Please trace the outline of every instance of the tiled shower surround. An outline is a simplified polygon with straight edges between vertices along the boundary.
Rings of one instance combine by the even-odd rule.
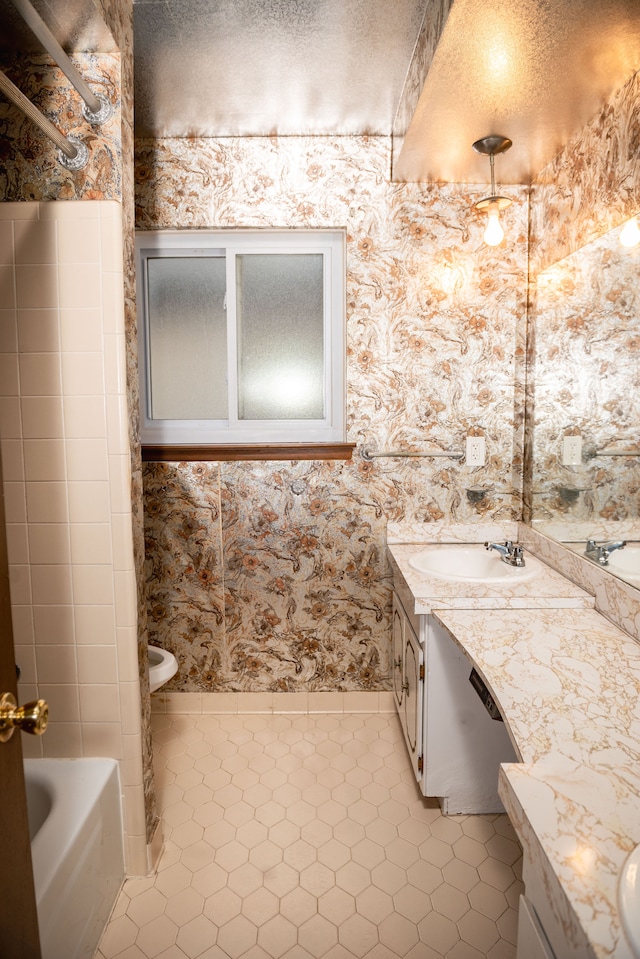
[[[389,183],[390,142],[388,138],[292,138],[277,139],[167,140],[137,143],[137,225],[139,229],[230,227],[345,228],[347,241],[347,439],[358,444],[351,462],[147,464],[144,473],[149,640],[176,652],[181,668],[167,690],[202,691],[342,691],[388,689],[391,592],[385,549],[387,520],[517,519],[521,496],[522,372],[525,320],[527,193],[524,188],[508,188],[515,202],[504,217],[510,244],[494,251],[482,244],[483,221],[472,207],[485,188]],[[474,430],[487,436],[487,467],[471,469],[451,459],[361,459],[361,448],[463,450],[465,436]],[[479,483],[489,488],[486,500],[472,506],[465,488]]]

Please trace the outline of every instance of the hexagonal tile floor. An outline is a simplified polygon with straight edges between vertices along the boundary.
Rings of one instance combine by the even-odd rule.
[[[481,959],[514,959],[522,851],[506,816],[442,816],[437,802],[422,798],[413,777],[396,716],[327,714],[296,716],[153,716],[156,780],[166,844],[156,875],[125,881],[95,959]]]

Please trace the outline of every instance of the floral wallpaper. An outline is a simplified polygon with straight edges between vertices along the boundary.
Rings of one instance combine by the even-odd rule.
[[[190,691],[369,690],[390,688],[389,650],[391,595],[384,529],[388,520],[518,519],[521,499],[522,437],[522,359],[524,351],[527,200],[525,189],[511,188],[514,203],[505,222],[510,241],[494,251],[482,244],[483,223],[472,207],[479,194],[466,187],[389,183],[390,138],[295,138],[138,141],[137,145],[136,199],[138,229],[253,227],[343,227],[347,238],[347,438],[358,445],[351,462],[146,464],[144,472],[149,638],[177,654],[181,668],[167,689]],[[488,465],[473,469],[453,459],[362,459],[361,448],[462,450],[468,432],[483,433],[487,438]],[[480,483],[486,490],[485,498],[472,504],[465,490]]]
[[[531,245],[531,270],[533,275],[617,226],[640,210],[640,73],[636,73],[628,82],[611,96],[594,117],[535,179],[532,192],[530,239]]]
[[[12,62],[5,64],[4,71],[15,84],[64,135],[74,134],[82,139],[90,149],[90,162],[80,171],[72,172],[59,165],[57,148],[31,120],[3,97],[0,101],[0,197],[8,199],[33,200],[63,200],[122,199],[122,153],[120,113],[120,84],[121,58],[119,53],[73,53],[73,61],[82,76],[95,92],[103,94],[115,107],[113,117],[102,125],[90,126],[81,113],[82,100],[65,76],[46,55],[16,55]]]
[[[636,283],[640,266],[640,248],[627,249],[619,244],[619,230],[612,231],[539,274],[537,279],[535,303],[535,337],[532,372],[534,386],[533,471],[533,516],[544,521],[550,508],[558,519],[615,521],[639,517],[640,462],[638,458],[595,456],[596,451],[638,449],[638,424],[640,420],[640,398],[637,388],[640,353],[640,292]],[[583,459],[579,465],[562,466],[563,437],[573,434],[582,437]]]
[[[640,210],[640,74],[636,74],[604,104],[599,112],[538,176],[532,187],[530,236],[531,302],[529,313],[528,364],[535,373],[527,379],[527,401],[524,515],[544,521],[618,521],[638,517],[638,461],[633,459],[604,457],[584,460],[581,466],[569,469],[559,463],[562,433],[583,432],[587,454],[596,448],[637,448],[637,389],[639,361],[637,283],[638,251],[623,251],[618,242],[618,230],[611,231]],[[567,487],[587,487],[582,493],[567,493]]]

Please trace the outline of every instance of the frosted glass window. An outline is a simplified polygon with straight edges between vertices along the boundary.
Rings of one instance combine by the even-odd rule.
[[[345,441],[345,231],[313,230],[231,230],[197,230],[137,232],[141,424],[142,444],[164,445],[321,444]]]
[[[324,415],[324,327],[323,256],[316,254],[243,254],[236,257],[238,348],[238,411],[241,420],[321,419]]]
[[[148,342],[151,407],[151,418],[156,419],[179,420],[224,419],[228,416],[225,297],[226,285],[225,257],[148,257],[147,263]]]

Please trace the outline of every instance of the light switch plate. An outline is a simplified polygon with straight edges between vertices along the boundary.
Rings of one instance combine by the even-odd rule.
[[[466,466],[481,466],[485,464],[485,452],[486,448],[484,436],[468,436],[466,439]]]
[[[563,439],[562,464],[566,466],[575,465],[580,465],[582,461],[582,437],[579,435],[564,436]]]

